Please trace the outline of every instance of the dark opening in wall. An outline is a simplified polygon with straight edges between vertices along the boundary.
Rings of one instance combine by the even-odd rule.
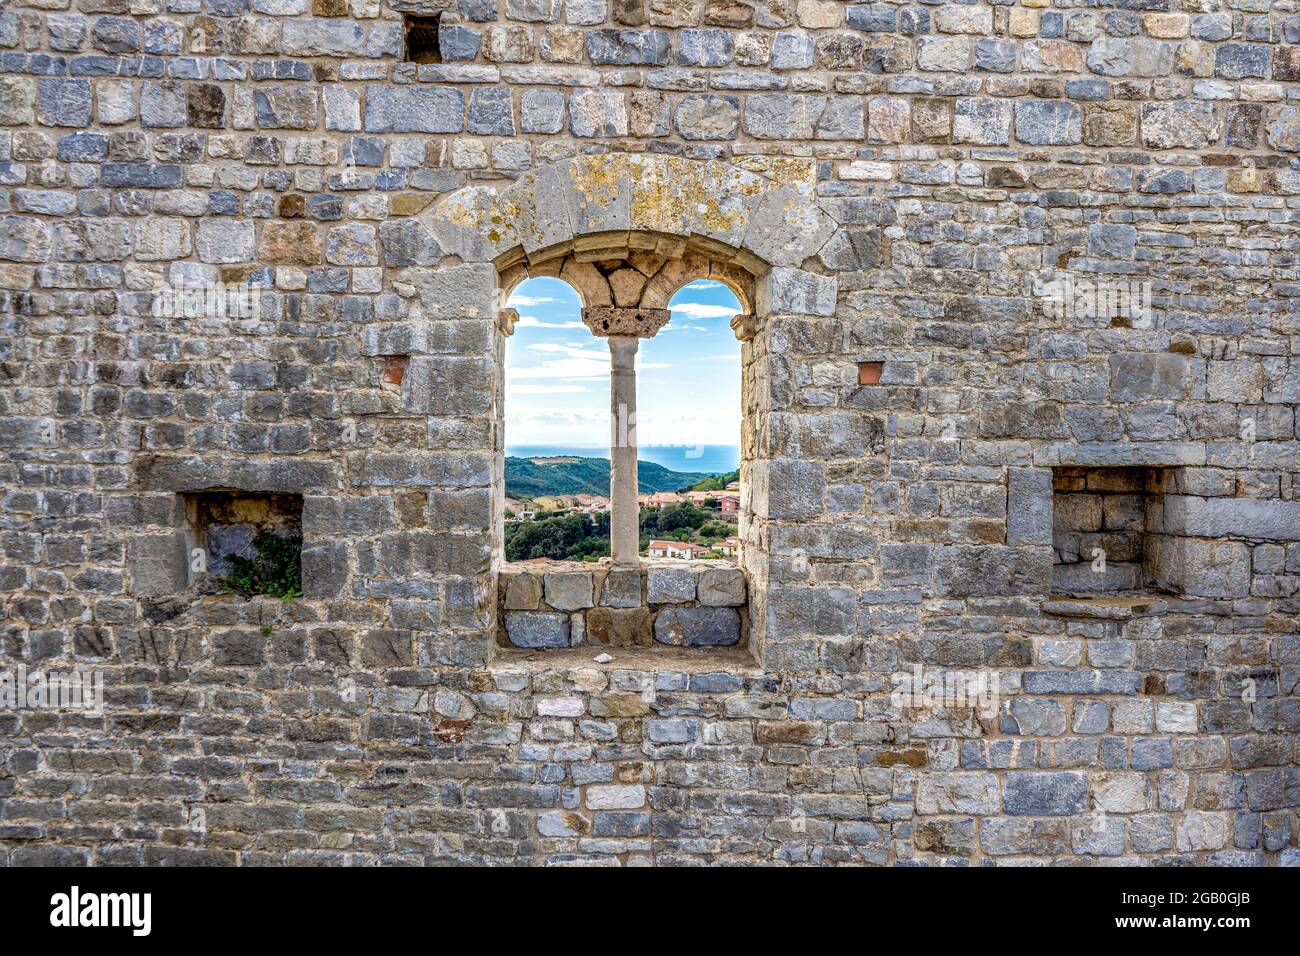
[[[1062,467],[1053,470],[1053,542],[1054,548],[1053,591],[1064,596],[1093,596],[1140,593],[1157,589],[1163,576],[1157,573],[1158,542],[1163,530],[1163,501],[1167,469],[1151,467]]]
[[[408,15],[404,16],[405,33],[405,61],[421,64],[442,63],[439,41],[439,27],[440,15],[425,16]]]
[[[225,589],[247,596],[266,595],[282,598],[299,597],[303,591],[301,566],[303,497],[296,494],[247,493],[235,490],[212,490],[185,495],[189,542],[191,583],[204,570]]]

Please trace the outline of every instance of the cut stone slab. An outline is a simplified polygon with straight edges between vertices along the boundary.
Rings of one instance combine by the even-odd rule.
[[[699,607],[695,608],[668,608],[659,612],[655,620],[654,637],[660,643],[676,646],[699,647],[736,645],[740,639],[740,616],[734,608],[724,607]]]
[[[1229,537],[1289,541],[1300,540],[1300,502],[1276,499],[1210,498],[1170,495],[1165,498],[1164,510],[1165,532],[1172,534],[1213,538]]]
[[[700,603],[707,606],[730,607],[745,605],[747,589],[744,574],[740,570],[732,568],[705,569],[700,576],[698,586],[698,598]]]
[[[603,607],[590,610],[586,618],[586,640],[588,644],[615,647],[648,646],[652,644],[653,619],[648,608],[608,608]]]
[[[544,575],[545,593],[546,602],[554,609],[570,611],[593,607],[593,575],[589,572],[553,572]]]
[[[154,597],[173,594],[185,589],[187,581],[187,567],[183,536],[178,532],[138,535],[131,540],[128,551],[132,580],[132,593],[141,597]]]
[[[570,633],[569,616],[565,614],[537,611],[508,611],[505,615],[507,635],[511,643],[518,647],[538,649],[548,649],[563,648],[569,645]]]
[[[542,582],[539,576],[527,574],[522,574],[509,577],[507,581],[504,603],[504,607],[508,610],[537,610],[540,604],[542,595]]]
[[[621,608],[636,608],[642,606],[641,589],[642,572],[638,570],[614,569],[608,572],[601,586],[599,604],[604,607]]]
[[[648,572],[647,591],[647,600],[649,604],[677,604],[695,601],[696,589],[695,572],[689,567],[651,567]]]

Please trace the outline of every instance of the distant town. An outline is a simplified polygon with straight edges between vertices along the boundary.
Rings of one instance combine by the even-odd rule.
[[[736,471],[722,475],[707,476],[676,491],[657,491],[640,494],[641,553],[648,558],[717,559],[734,557],[738,551],[737,523],[740,504],[739,475]],[[609,498],[598,493],[580,492],[570,494],[508,495],[505,501],[505,548],[507,561],[539,562],[566,560],[594,561],[609,555]],[[552,464],[544,459],[527,459],[533,465]]]

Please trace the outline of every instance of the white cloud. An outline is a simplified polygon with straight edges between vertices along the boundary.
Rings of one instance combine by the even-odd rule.
[[[532,296],[516,293],[509,298],[507,305],[514,308],[527,307],[537,306],[536,305],[553,303],[559,301],[553,297],[541,296]]]
[[[699,303],[683,303],[669,306],[670,312],[674,315],[680,314],[692,319],[729,318],[735,315],[740,311],[737,307]]]
[[[708,410],[696,413],[679,413],[655,414],[652,410],[638,407],[637,440],[641,445],[672,444],[739,444],[740,418],[737,410]]]
[[[508,380],[506,386],[507,396],[522,395],[556,394],[565,393],[583,393],[590,390],[581,385],[515,384]]]
[[[610,371],[610,358],[607,350],[601,343],[583,344],[541,342],[528,345],[527,350],[549,356],[537,365],[511,367],[507,373],[511,380],[532,379],[554,379],[587,380],[608,378]],[[669,367],[666,363],[638,363],[638,369],[653,369]]]
[[[580,357],[593,356],[608,357],[608,352],[595,343],[590,344],[579,342],[537,342],[531,343],[526,347],[531,351],[557,353]]]
[[[517,380],[522,379],[573,379],[582,380],[609,377],[609,365],[608,360],[572,358],[566,358],[549,361],[536,366],[512,369],[509,373],[510,378]]]
[[[581,321],[547,322],[530,315],[520,315],[516,324],[516,328],[578,329],[585,327]]]
[[[505,429],[508,445],[589,445],[600,446],[608,443],[609,429],[609,413],[559,413],[519,407],[511,408],[507,403]]]

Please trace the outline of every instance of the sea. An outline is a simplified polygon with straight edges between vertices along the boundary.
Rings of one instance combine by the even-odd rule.
[[[739,467],[739,445],[641,445],[638,449],[638,459],[655,463],[674,471],[714,474],[723,474]],[[589,446],[522,445],[506,447],[505,455],[528,458],[545,457],[568,457],[609,458],[609,447]]]

